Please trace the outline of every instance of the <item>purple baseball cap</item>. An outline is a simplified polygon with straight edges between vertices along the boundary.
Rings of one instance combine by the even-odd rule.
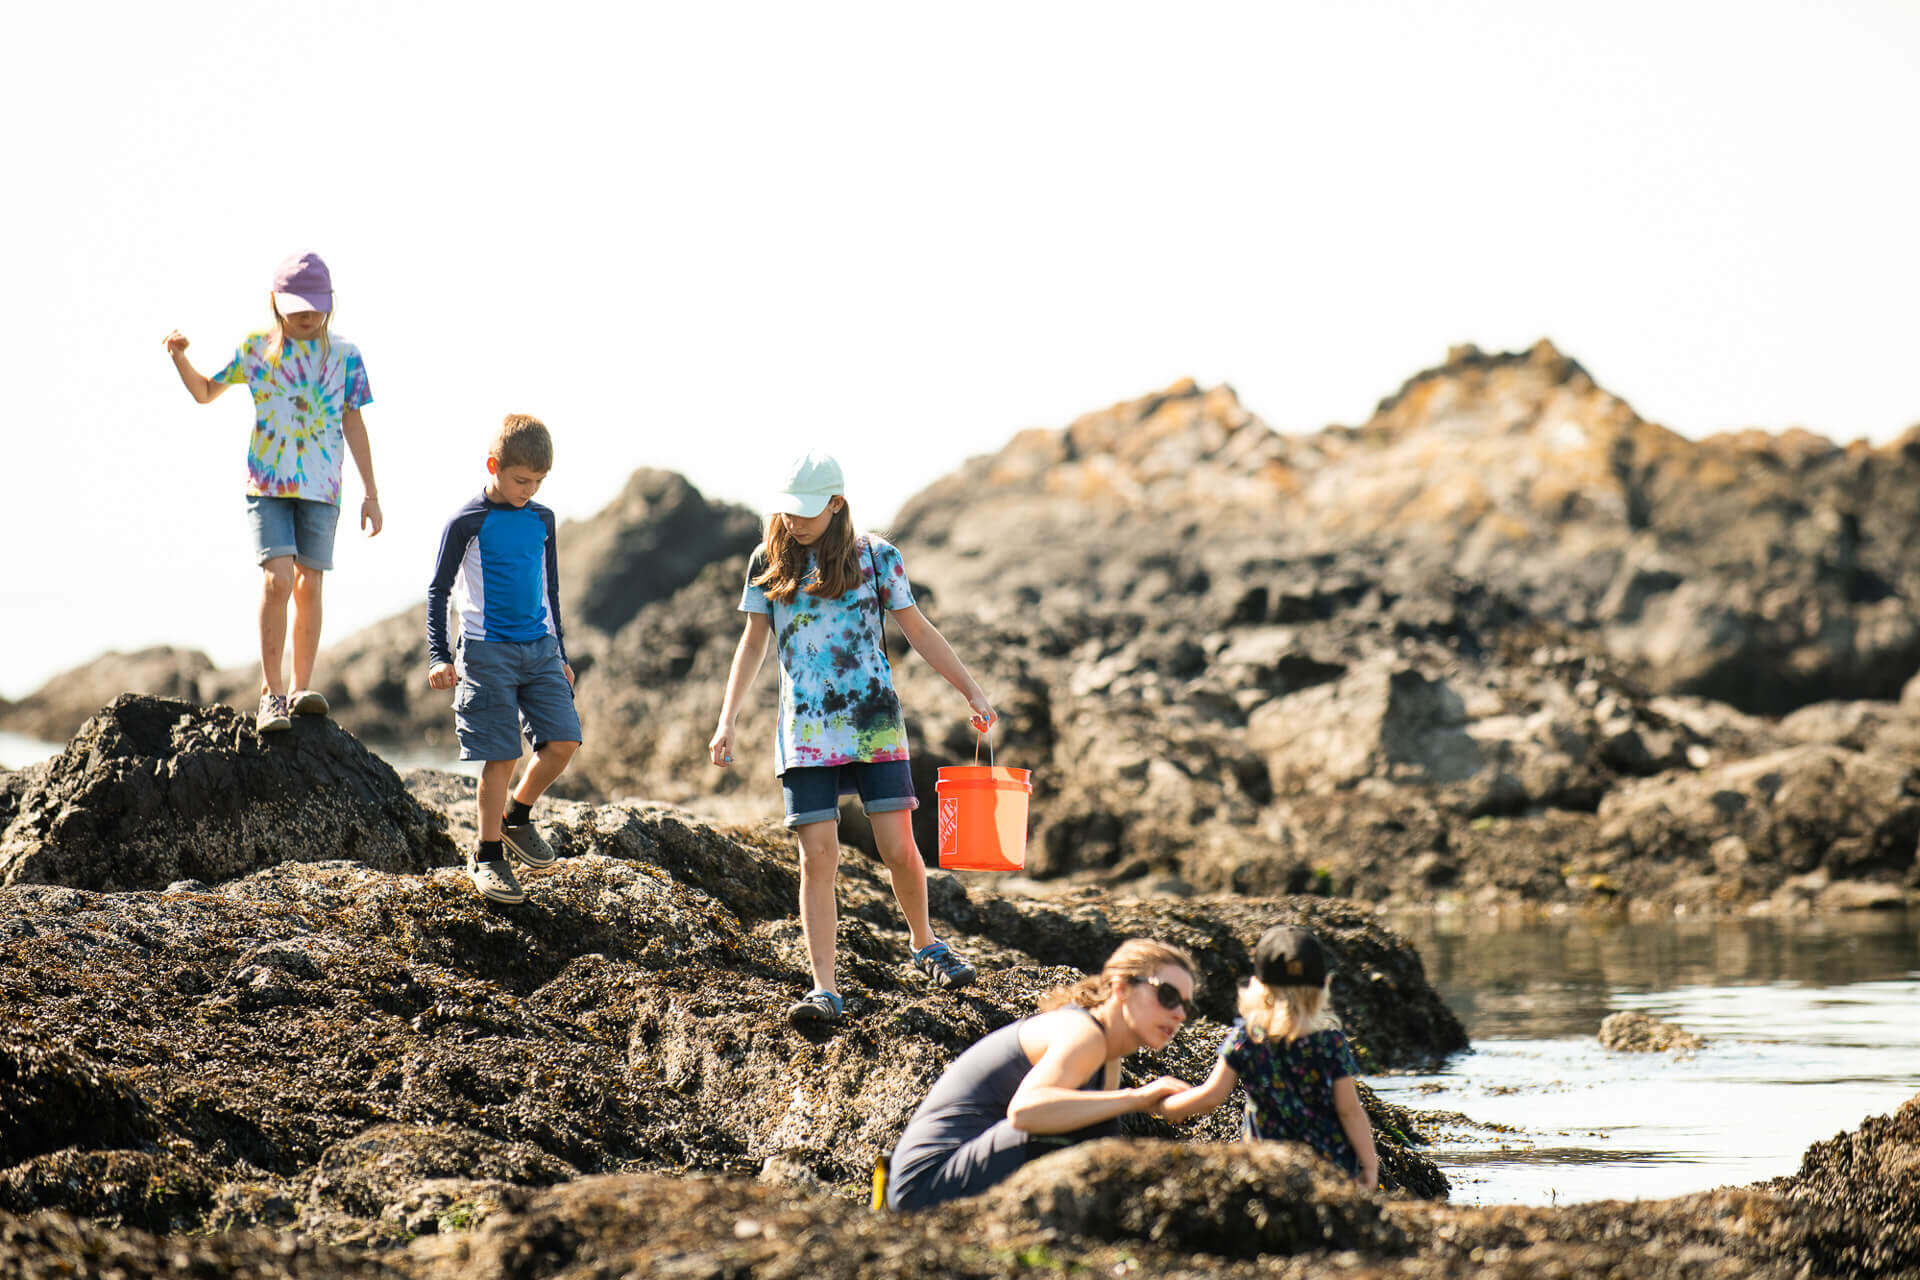
[[[332,284],[328,267],[317,253],[307,251],[291,255],[276,268],[271,287],[276,305],[282,315],[305,311],[330,312],[333,308]]]

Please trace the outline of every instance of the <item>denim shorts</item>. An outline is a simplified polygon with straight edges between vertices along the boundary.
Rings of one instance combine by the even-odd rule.
[[[522,732],[537,750],[552,742],[580,742],[582,735],[572,691],[564,673],[557,640],[551,635],[532,642],[481,641],[464,637],[457,663],[460,675],[454,705],[461,760],[519,760]]]
[[[253,537],[257,563],[263,564],[274,558],[293,556],[299,566],[320,571],[332,570],[335,535],[340,512],[339,505],[305,499],[249,495],[246,500],[249,524]]]
[[[781,777],[785,806],[785,826],[789,828],[837,818],[839,796],[858,793],[867,814],[917,809],[909,760],[878,762],[855,762],[832,766],[789,768]]]

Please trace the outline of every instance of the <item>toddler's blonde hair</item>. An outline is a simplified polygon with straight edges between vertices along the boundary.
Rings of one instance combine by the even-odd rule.
[[[1257,978],[1249,978],[1239,992],[1238,1010],[1246,1022],[1249,1034],[1256,1042],[1271,1039],[1289,1042],[1321,1030],[1341,1028],[1341,1022],[1332,1007],[1327,984],[1312,987],[1292,986],[1269,988]]]

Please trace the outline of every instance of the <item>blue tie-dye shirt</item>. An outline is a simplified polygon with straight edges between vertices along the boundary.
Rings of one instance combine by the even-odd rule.
[[[775,773],[797,768],[908,759],[906,729],[882,642],[882,609],[892,612],[915,604],[899,551],[884,539],[870,534],[856,538],[862,581],[839,598],[821,599],[802,589],[789,604],[776,603],[751,582],[765,569],[764,546],[752,556],[739,610],[770,615],[781,677],[780,710],[775,742]],[[809,553],[809,582],[817,570]]]
[[[344,412],[372,402],[365,366],[357,346],[334,335],[327,343],[288,339],[277,360],[269,358],[273,336],[269,331],[250,334],[225,366],[210,381],[250,387],[256,418],[248,455],[248,496],[296,498],[338,505],[340,497],[344,444]]]

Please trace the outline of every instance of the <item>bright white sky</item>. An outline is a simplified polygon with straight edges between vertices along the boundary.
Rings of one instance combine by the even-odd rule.
[[[362,345],[376,398],[366,414],[389,528],[372,543],[353,535],[354,479],[327,596],[330,641],[421,599],[442,523],[483,482],[485,441],[505,411],[537,412],[555,430],[558,463],[541,497],[565,516],[591,515],[640,465],[679,469],[712,496],[755,502],[784,456],[814,442],[840,453],[862,522],[882,527],[906,497],[968,456],[1186,375],[1233,384],[1250,407],[1285,432],[1353,421],[1456,341],[1513,349],[1547,335],[1648,417],[1684,432],[1803,425],[1839,438],[1886,438],[1920,420],[1914,377],[1920,273],[1920,6],[1909,0],[1166,4],[1091,3],[423,4],[16,5],[0,57],[8,226],[0,347],[13,396],[0,694],[16,697],[104,649],[181,642],[229,664],[252,657],[257,584],[242,508],[250,405],[240,393],[197,407],[179,386],[160,342],[177,325],[208,373],[263,316],[270,269],[294,248],[316,247],[335,271],[338,332]]]

